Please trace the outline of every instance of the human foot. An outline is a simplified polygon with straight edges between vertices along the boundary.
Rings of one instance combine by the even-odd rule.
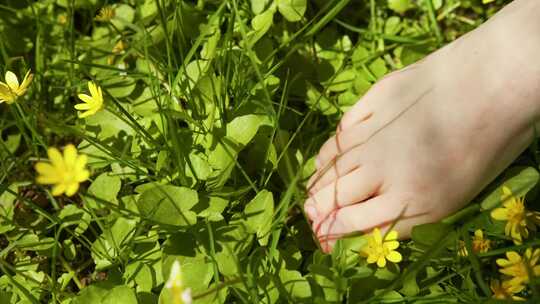
[[[386,228],[399,218],[394,227],[402,238],[408,237],[414,225],[437,221],[462,207],[476,195],[525,149],[533,137],[533,125],[540,113],[540,65],[532,66],[527,62],[540,48],[539,39],[527,36],[523,24],[529,18],[535,18],[540,11],[540,5],[531,0],[517,0],[481,27],[431,55],[421,62],[401,71],[391,74],[373,87],[342,119],[335,135],[324,144],[317,158],[317,171],[308,184],[309,196],[304,207],[323,249],[328,252],[337,238],[351,232],[368,231],[376,227]],[[537,37],[540,32],[540,22],[536,22],[531,30]],[[512,47],[514,38],[520,47]]]

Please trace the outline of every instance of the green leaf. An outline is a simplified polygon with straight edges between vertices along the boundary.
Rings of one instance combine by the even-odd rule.
[[[213,196],[208,197],[201,197],[200,201],[192,210],[197,213],[197,216],[206,218],[210,221],[220,221],[224,219],[222,213],[229,204],[229,200],[219,197]]]
[[[120,4],[115,7],[115,16],[111,21],[111,22],[116,28],[121,30],[123,29],[128,25],[133,22],[135,14],[135,10],[131,7],[128,5],[124,4]]]
[[[400,18],[396,16],[392,16],[386,20],[385,25],[384,32],[387,34],[391,35],[395,35],[400,31],[401,27],[400,28],[401,22]]]
[[[370,53],[367,49],[362,46],[359,46],[355,48],[351,57],[351,60],[353,64],[353,66],[358,67],[365,63],[365,61],[369,58],[370,54]]]
[[[0,303],[11,303],[11,301],[12,293],[2,290],[0,290]]]
[[[327,97],[323,95],[312,85],[308,84],[307,94],[307,98],[306,103],[312,108],[321,111],[323,115],[331,115],[337,113],[338,109]]]
[[[73,300],[73,304],[91,304],[100,303],[102,298],[107,294],[108,290],[101,286],[93,285],[91,285],[81,290],[80,294]]]
[[[261,14],[259,14],[252,19],[251,24],[254,30],[263,34],[267,32],[271,25],[272,25],[273,21],[274,10],[270,8],[269,8]]]
[[[212,169],[203,154],[192,152],[189,156],[190,165],[186,165],[185,168],[186,172],[186,176],[192,177],[198,180],[206,180],[212,172]]]
[[[388,72],[388,68],[386,67],[386,63],[383,58],[378,58],[372,62],[369,66],[370,71],[375,75],[377,79],[379,79],[383,77]]]
[[[484,210],[488,210],[497,207],[502,203],[501,198],[503,194],[502,190],[502,186],[506,186],[510,188],[514,196],[520,197],[525,195],[538,184],[540,175],[536,169],[532,167],[515,167],[510,169],[506,172],[504,182],[488,194],[481,202],[481,208]]]
[[[311,289],[309,284],[307,280],[303,278],[300,272],[292,270],[288,270],[284,268],[282,268],[279,273],[280,278],[285,290],[291,297],[296,298],[301,298],[306,299],[311,297]]]
[[[138,221],[119,217],[111,228],[104,231],[93,243],[91,253],[96,265],[96,269],[102,269],[112,265],[117,258],[122,254],[127,254],[123,247],[129,243],[135,232],[136,226]]]
[[[91,221],[91,215],[85,210],[80,208],[73,204],[70,204],[61,209],[58,215],[59,218],[62,219],[62,227],[67,227],[75,225],[74,231],[75,235],[79,236],[85,232],[89,225]]]
[[[403,283],[403,287],[400,290],[401,293],[405,295],[410,297],[415,296],[420,292],[420,289],[417,282],[417,274],[416,272],[408,275],[405,279]]]
[[[412,7],[412,5],[411,0],[388,0],[388,7],[395,12],[401,14],[403,14]]]
[[[338,74],[337,75],[328,86],[328,90],[334,92],[339,92],[344,91],[352,87],[353,83],[354,82],[356,78],[358,73],[353,69],[348,69],[343,71]]]
[[[429,246],[436,244],[437,242],[441,240],[452,231],[452,226],[447,224],[441,223],[430,223],[426,224],[418,225],[413,227],[411,237],[414,242],[420,245]]]
[[[200,79],[204,77],[207,71],[208,67],[208,61],[202,60],[195,60],[191,62],[184,68],[181,69],[182,74],[180,74],[180,84],[181,94],[187,98],[189,98],[190,94],[193,89],[198,83]]]
[[[263,246],[267,244],[270,233],[274,209],[274,202],[272,193],[266,190],[262,190],[246,205],[244,212],[247,219],[246,222],[251,231],[256,233],[258,238],[259,243]]]
[[[136,6],[136,10],[142,22],[146,24],[150,22],[156,17],[158,13],[158,9],[157,4],[154,0],[145,0],[144,3],[140,4]]]
[[[124,133],[127,135],[133,135],[137,133],[124,121],[105,109],[99,111],[95,114],[86,118],[86,124],[93,127],[97,127],[98,131],[96,132],[99,139],[103,140],[119,135],[120,133]]]
[[[37,235],[33,234],[24,234],[16,243],[18,248],[24,250],[28,250],[37,251],[49,249],[53,247],[55,243],[54,239],[49,237],[40,239]]]
[[[226,127],[226,136],[222,137],[214,149],[210,151],[208,158],[209,165],[216,170],[208,177],[209,181],[207,185],[211,188],[218,188],[225,184],[233,169],[237,155],[247,144],[251,142],[261,126],[266,125],[272,125],[267,117],[262,115],[249,114],[234,118]]]
[[[248,144],[253,138],[256,134],[259,129],[262,125],[270,125],[269,119],[265,116],[259,115],[250,114],[241,116],[234,118],[231,122],[227,124],[226,130],[226,134],[228,138],[234,139],[234,141],[244,146]]]
[[[193,292],[202,291],[206,289],[212,278],[213,272],[213,268],[211,262],[203,256],[190,257],[182,256],[178,257],[170,256],[163,261],[163,272],[164,280],[167,280],[170,274],[170,270],[174,261],[177,260],[180,262],[182,271],[182,280],[186,287],[191,288]]]
[[[111,290],[103,297],[99,303],[104,304],[136,304],[138,303],[136,295],[133,289],[127,286],[123,285],[124,286],[119,286],[115,287]]]
[[[264,11],[264,10],[270,1],[271,0],[250,0],[251,4],[252,12],[255,14],[259,14]]]
[[[117,204],[117,196],[120,190],[121,186],[121,182],[120,178],[109,173],[103,173],[98,176],[90,186],[87,192],[98,199],[95,199],[90,196],[86,197],[86,205],[91,208],[108,208],[106,202],[110,204]]]
[[[136,86],[136,80],[130,77],[116,77],[108,80],[103,82],[102,83],[103,88],[111,95],[117,98],[124,98],[129,96],[134,91]],[[106,95],[104,98],[107,99]]]
[[[250,33],[250,43],[254,44],[256,42],[263,36],[268,32],[273,23],[273,18],[275,11],[275,7],[271,7],[262,13],[254,17],[251,22],[251,25],[255,32]]]
[[[190,210],[198,201],[198,195],[196,191],[188,188],[169,185],[156,185],[144,191],[140,196],[137,202],[137,206],[142,216],[158,223],[167,225],[180,226],[191,225],[196,222],[196,214]]]
[[[0,135],[0,156],[3,160],[7,158],[9,154],[13,154],[18,148],[20,144],[21,134],[10,134],[12,135],[8,135],[6,140],[3,140]]]
[[[279,12],[290,22],[295,22],[301,20],[306,10],[307,6],[307,0],[276,0]]]
[[[15,208],[14,203],[16,196],[9,192],[4,190],[0,197],[0,220],[0,234],[2,234],[12,230],[16,227],[12,222],[14,215]],[[18,189],[18,185],[16,183],[9,185],[9,189],[17,193]]]

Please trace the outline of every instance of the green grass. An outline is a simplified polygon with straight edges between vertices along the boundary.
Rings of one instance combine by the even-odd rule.
[[[491,220],[488,211],[500,204],[502,183],[526,198],[528,208],[537,209],[537,143],[467,207],[441,223],[416,227],[412,239],[401,243],[402,262],[379,270],[356,253],[363,241],[356,235],[338,243],[330,256],[320,252],[302,208],[306,181],[314,171],[314,154],[335,129],[340,118],[377,80],[393,70],[403,68],[481,24],[507,2],[499,0],[483,5],[480,0],[369,1],[323,0],[200,0],[196,1],[144,0],[105,1],[95,0],[55,0],[33,1],[5,0],[0,5],[0,70],[23,75],[29,68],[36,75],[28,92],[13,104],[0,103],[0,303],[167,303],[164,285],[175,259],[182,263],[184,284],[191,289],[195,303],[477,303],[491,300],[490,280],[501,278],[495,260],[511,249],[520,252],[540,244],[534,232],[523,245],[516,246],[504,236],[504,223]],[[51,196],[50,187],[36,184],[35,162],[46,159],[47,147],[60,147],[73,142],[81,153],[88,155],[91,175],[75,196]],[[74,108],[79,93],[87,92],[87,81],[95,81],[103,88],[106,108],[89,118],[79,119]],[[480,227],[493,243],[491,251],[460,257],[456,254],[459,239],[472,253],[471,234]],[[538,303],[538,283],[534,279],[520,295]],[[97,21],[100,8],[113,7],[116,16],[108,21]],[[119,40],[124,42],[123,50],[112,51]],[[402,14],[395,11],[404,6],[408,9]]]

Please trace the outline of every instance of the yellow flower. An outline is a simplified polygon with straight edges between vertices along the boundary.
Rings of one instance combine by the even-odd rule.
[[[503,185],[502,189],[503,193],[501,199],[503,202],[503,207],[494,209],[491,213],[491,217],[497,220],[506,221],[505,231],[505,235],[510,236],[513,240],[515,244],[521,244],[523,239],[529,236],[529,230],[536,231],[535,223],[538,223],[538,212],[534,212],[526,211],[524,204],[524,197],[515,197],[509,188]]]
[[[490,287],[493,294],[493,298],[497,299],[506,300],[510,299],[518,301],[524,301],[525,299],[521,297],[513,295],[523,290],[523,286],[516,288],[512,286],[507,282],[509,281],[505,281],[501,284],[499,280],[492,280],[490,283]]]
[[[119,40],[114,46],[111,52],[114,54],[109,56],[108,55],[107,62],[109,65],[113,65],[115,60],[115,56],[118,55],[123,54],[125,51],[127,47],[127,45],[123,40]]]
[[[535,276],[540,276],[540,265],[536,265],[540,256],[540,249],[537,249],[533,252],[531,248],[527,248],[523,257],[520,256],[517,252],[513,251],[506,252],[507,259],[500,258],[495,261],[502,268],[498,271],[512,278],[507,281],[508,286],[514,290],[522,290],[524,285],[530,282],[529,272]]]
[[[109,6],[105,6],[100,9],[99,13],[96,17],[95,19],[98,21],[105,22],[109,21],[115,17],[115,11],[113,7]]]
[[[172,300],[174,304],[192,304],[191,289],[184,289],[182,278],[181,265],[176,259],[172,266],[170,275],[168,280],[164,286],[170,291],[172,296]]]
[[[123,40],[119,40],[114,46],[112,50],[112,53],[117,54],[123,54],[127,47],[127,45]]]
[[[7,71],[5,75],[5,82],[0,82],[0,103],[6,102],[10,104],[16,101],[17,98],[25,94],[25,93],[33,78],[33,74],[31,74],[29,70],[26,74],[23,80],[22,84],[20,84],[16,75],[12,71]]]
[[[401,254],[394,250],[399,247],[399,243],[397,240],[398,236],[398,232],[394,230],[387,233],[383,240],[381,233],[379,228],[375,228],[371,234],[367,236],[368,240],[367,244],[362,248],[360,252],[363,256],[367,257],[367,263],[371,264],[376,262],[378,267],[382,268],[386,266],[386,260],[395,263],[401,262],[402,258]]]
[[[483,233],[481,229],[477,229],[474,233],[474,236],[472,240],[472,248],[473,252],[478,253],[484,253],[488,251],[491,247],[491,241],[487,239],[484,239]],[[467,256],[468,252],[464,241],[460,240],[459,242],[458,253],[459,256]]]
[[[66,25],[68,21],[67,16],[64,14],[60,14],[62,15],[58,15],[57,20],[60,25]]]
[[[87,155],[79,155],[74,145],[70,144],[65,147],[62,155],[58,149],[54,148],[49,148],[47,152],[50,162],[39,162],[34,166],[39,175],[37,178],[37,182],[41,184],[49,184],[54,185],[51,193],[55,196],[61,195],[64,193],[68,196],[74,195],[77,191],[81,182],[83,182],[89,178],[89,172],[86,168],[87,159]]]
[[[468,256],[468,250],[467,250],[465,242],[463,240],[459,240],[458,243],[458,251],[457,249],[458,256],[464,257]]]
[[[75,105],[75,109],[82,111],[85,111],[77,115],[81,118],[84,118],[94,114],[103,108],[103,97],[101,88],[93,82],[88,82],[88,87],[90,92],[90,96],[86,94],[79,94],[78,98],[84,102]]]
[[[484,253],[488,251],[491,247],[491,241],[488,239],[484,239],[483,233],[481,229],[477,229],[474,233],[474,236],[472,242],[472,248],[475,253]]]

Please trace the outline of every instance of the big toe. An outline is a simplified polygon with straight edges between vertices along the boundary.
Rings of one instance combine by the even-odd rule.
[[[350,234],[358,232],[367,233],[376,227],[380,228],[383,232],[390,228],[398,232],[400,239],[409,237],[414,226],[432,221],[430,214],[416,208],[410,208],[406,205],[404,205],[394,196],[390,194],[384,194],[368,200],[362,203],[348,206],[333,211],[320,225],[316,233],[322,248],[325,252],[331,251],[335,243],[338,239]]]

